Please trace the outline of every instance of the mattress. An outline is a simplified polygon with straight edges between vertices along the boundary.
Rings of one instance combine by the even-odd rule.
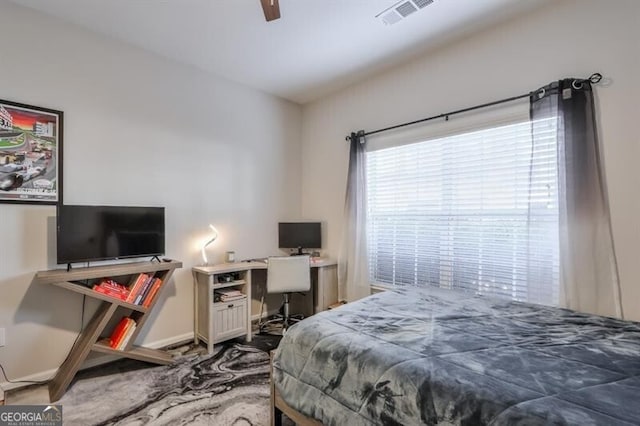
[[[274,357],[274,383],[283,400],[294,409],[327,425],[543,425],[640,425],[640,324],[561,309],[484,297],[435,288],[383,292],[310,317],[290,328],[282,340]]]

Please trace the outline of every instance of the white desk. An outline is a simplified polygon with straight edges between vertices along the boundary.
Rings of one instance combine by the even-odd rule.
[[[193,267],[194,283],[194,334],[196,343],[201,339],[207,341],[209,353],[213,352],[213,345],[229,339],[246,335],[247,342],[252,340],[252,317],[261,312],[254,312],[252,300],[252,272],[267,269],[267,264],[263,262],[236,262],[209,266]],[[337,262],[330,259],[321,258],[311,259],[311,274],[312,313],[316,313],[327,309],[328,306],[338,301],[337,272]],[[223,288],[237,289],[246,295],[246,299],[229,302],[214,302],[214,291]],[[227,274],[238,274],[238,280],[229,282],[218,282],[218,277]]]

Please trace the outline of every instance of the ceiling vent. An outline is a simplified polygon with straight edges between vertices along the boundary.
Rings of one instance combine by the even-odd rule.
[[[381,19],[385,25],[392,25],[396,23],[432,3],[435,0],[402,0],[379,13],[376,17]]]

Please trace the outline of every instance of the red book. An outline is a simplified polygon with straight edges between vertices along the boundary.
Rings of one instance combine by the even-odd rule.
[[[107,286],[98,285],[93,287],[94,290],[99,291],[105,291],[112,294],[116,294],[124,299],[128,298],[128,292],[123,291],[120,289],[114,289],[113,287]]]
[[[133,297],[133,293],[137,284],[140,279],[141,274],[138,274],[132,278],[128,286],[129,292],[126,301],[129,302],[129,300]]]
[[[120,340],[128,322],[129,317],[123,317],[119,323],[115,327],[109,339],[109,346],[116,349],[118,340]]]
[[[125,332],[119,342],[117,348],[119,350],[124,350],[128,344],[137,326],[137,323],[133,320],[131,320],[125,331]]]
[[[116,291],[100,286],[97,285],[93,287],[94,291],[116,298],[120,300],[126,300],[126,295]]]
[[[150,306],[151,302],[152,302],[154,297],[162,283],[162,280],[159,278],[155,278],[153,285],[151,289],[143,301],[142,306],[146,307]]]
[[[120,289],[121,288],[116,288],[106,285],[100,285],[97,287],[99,287],[106,290],[128,296],[128,291]]]
[[[127,302],[132,303],[134,303],[133,302],[137,296],[141,286],[143,285],[148,277],[148,275],[143,273],[142,273],[138,275],[138,276],[130,290],[129,295],[126,300]]]
[[[153,282],[154,277],[153,276],[149,276],[145,281],[138,292],[138,294],[135,299],[134,304],[139,305],[141,304],[144,297],[149,290]]]
[[[127,287],[112,280],[103,280],[99,285],[99,286],[110,289],[116,291],[129,294],[128,293],[129,291]]]
[[[120,349],[123,342],[127,336],[131,331],[132,326],[135,325],[135,321],[130,318],[126,318],[127,321],[125,326],[124,329],[115,342],[115,346],[114,349]]]

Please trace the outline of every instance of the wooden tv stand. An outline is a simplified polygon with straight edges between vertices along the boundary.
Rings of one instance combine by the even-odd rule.
[[[163,365],[169,364],[173,361],[170,355],[162,351],[136,346],[133,343],[148,318],[156,303],[162,290],[166,285],[175,269],[183,267],[180,261],[159,262],[146,261],[90,267],[76,268],[69,270],[59,269],[36,272],[34,283],[50,284],[70,290],[102,301],[94,316],[81,333],[65,362],[59,368],[55,376],[49,384],[49,395],[52,403],[61,398],[90,351],[95,351]],[[148,307],[135,305],[93,290],[91,286],[86,284],[93,280],[105,278],[127,278],[142,273],[152,273],[163,281]],[[108,341],[99,340],[106,327],[116,312],[132,317],[136,321],[137,326],[125,348],[121,350],[110,348]]]

